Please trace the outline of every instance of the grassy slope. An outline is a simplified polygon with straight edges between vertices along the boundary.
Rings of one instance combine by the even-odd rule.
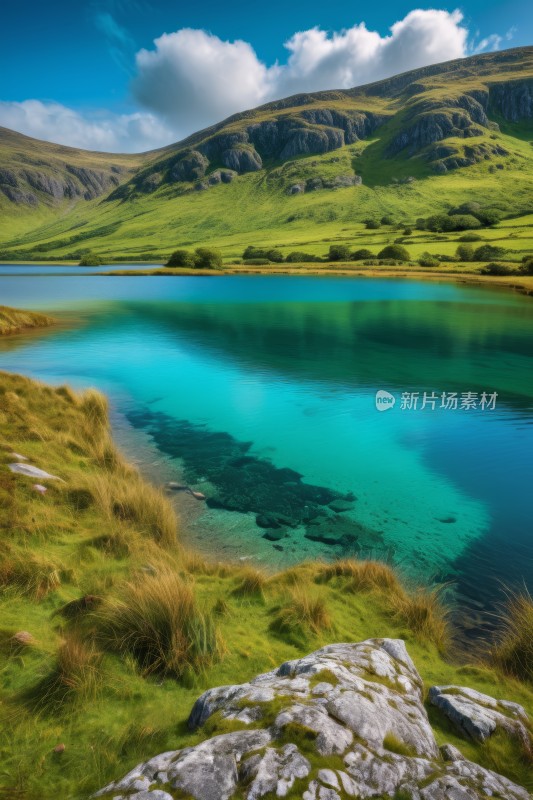
[[[184,725],[195,697],[209,686],[242,681],[330,641],[352,641],[377,636],[403,636],[426,683],[462,683],[521,703],[533,713],[533,688],[479,665],[464,665],[443,657],[432,640],[444,641],[438,602],[432,597],[407,595],[388,568],[353,565],[340,569],[312,563],[270,578],[239,566],[209,565],[174,542],[177,521],[165,497],[145,483],[120,457],[109,438],[105,402],[94,391],[79,396],[64,388],[55,390],[20,377],[0,373],[0,619],[1,696],[0,731],[1,784],[26,800],[82,797],[149,755],[198,741],[206,732],[189,735]],[[101,633],[103,617],[97,613],[63,616],[59,609],[82,596],[97,596],[111,614],[124,590],[124,581],[131,580],[136,588],[163,583],[168,579],[181,584],[178,594],[192,591],[198,610],[193,617],[218,625],[216,642],[202,669],[183,669],[181,679],[144,674],[134,654],[117,651]],[[432,715],[439,741],[453,741],[464,753],[525,783],[528,770],[507,741],[481,748],[461,741]],[[11,451],[22,453],[38,466],[62,478],[64,482],[51,482],[44,497],[32,489],[33,481],[8,472]],[[30,645],[14,643],[12,636],[22,629],[34,636]],[[315,601],[315,611],[303,610],[308,600]],[[180,658],[194,662],[194,656],[181,651]],[[65,744],[64,753],[53,752],[57,744]],[[191,633],[189,643],[197,643],[197,632]]]
[[[4,306],[0,306],[0,335],[6,335],[20,332],[24,330],[36,328],[47,327],[54,323],[53,318],[45,315],[30,311],[25,311]]]
[[[161,260],[177,247],[208,243],[221,248],[227,261],[239,257],[247,244],[280,247],[285,254],[296,248],[323,256],[331,242],[345,242],[356,247],[367,247],[375,251],[398,236],[398,230],[364,231],[363,219],[391,214],[397,225],[412,224],[418,217],[440,212],[472,199],[485,206],[499,206],[504,213],[515,217],[531,211],[533,149],[528,140],[533,138],[532,122],[513,125],[502,122],[502,129],[467,139],[446,139],[459,151],[479,144],[502,146],[510,154],[440,175],[432,173],[423,153],[410,158],[405,150],[393,159],[385,156],[386,147],[397,132],[407,126],[409,110],[422,99],[441,102],[498,81],[528,77],[533,73],[531,49],[523,48],[512,67],[501,67],[498,53],[443,65],[409,74],[408,82],[424,86],[424,93],[399,90],[396,79],[349,92],[327,92],[284,101],[242,114],[176,145],[144,156],[141,169],[154,172],[187,146],[193,146],[220,131],[231,132],[247,124],[286,115],[297,118],[303,107],[371,111],[391,115],[391,120],[377,130],[373,137],[325,154],[296,158],[283,164],[266,162],[263,170],[236,177],[230,185],[219,185],[202,192],[190,192],[191,184],[164,184],[150,194],[135,191],[129,200],[79,202],[55,214],[39,205],[32,230],[27,213],[9,203],[0,222],[0,240],[4,260],[13,252],[20,258],[39,258],[40,253],[49,258],[66,259],[82,246],[93,250],[108,260]],[[363,185],[346,189],[322,190],[289,197],[287,187],[310,177],[330,178],[355,173],[363,176]],[[425,249],[450,255],[455,251],[457,235],[428,237],[416,235],[407,245],[415,258]],[[524,219],[512,232],[516,237],[503,239],[516,259],[533,249],[531,220]],[[480,232],[485,241],[504,235],[504,226]],[[417,179],[411,184],[394,183],[410,176]],[[99,154],[80,154],[76,158],[100,158]]]

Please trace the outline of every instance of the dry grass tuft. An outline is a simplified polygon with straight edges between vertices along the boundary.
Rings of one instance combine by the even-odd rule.
[[[268,578],[266,574],[257,568],[249,567],[242,570],[240,583],[232,594],[239,597],[254,597],[263,600],[265,599],[265,593],[268,582]]]
[[[157,673],[170,674],[181,678],[186,672],[197,673],[218,660],[224,652],[213,615],[199,609],[192,586],[186,583],[174,572],[169,569],[159,569],[156,575],[142,575],[134,582],[126,584],[120,597],[109,599],[90,617],[97,630],[97,641],[104,647],[120,654],[133,656],[145,674]]]
[[[400,590],[400,583],[396,574],[392,568],[386,564],[378,561],[359,561],[352,559],[343,559],[327,565],[323,565],[318,576],[318,580],[327,582],[335,578],[348,578],[349,582],[345,588],[354,592],[379,590],[396,592]]]
[[[326,630],[330,630],[332,626],[331,618],[325,600],[321,597],[298,588],[292,591],[289,602],[277,610],[270,626],[271,630],[293,641],[305,641],[310,634],[317,635]]]
[[[48,594],[58,588],[61,584],[62,567],[61,565],[33,552],[20,549],[13,552],[7,549],[0,553],[0,591],[10,590],[35,600],[41,600]]]
[[[505,671],[523,680],[533,681],[533,599],[525,586],[521,592],[509,592],[505,607],[500,615],[501,631],[498,642],[491,652],[493,662]]]
[[[59,710],[67,702],[88,700],[95,697],[102,682],[101,664],[102,656],[91,642],[82,641],[77,634],[68,634],[58,649],[56,662],[51,672],[26,693],[25,700],[32,709],[53,712]]]
[[[429,590],[421,589],[409,593],[400,588],[399,592],[391,593],[390,600],[392,609],[397,619],[408,626],[417,637],[434,643],[442,654],[449,648],[450,640],[450,628],[448,618],[449,612],[443,600],[443,595],[447,588],[445,584]]]

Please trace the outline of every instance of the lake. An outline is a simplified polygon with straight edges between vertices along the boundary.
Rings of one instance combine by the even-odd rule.
[[[443,283],[388,279],[269,276],[179,277],[116,277],[85,275],[40,275],[28,266],[23,273],[0,275],[0,304],[65,314],[71,326],[3,341],[0,350],[0,368],[53,382],[100,388],[110,395],[117,433],[129,453],[138,444],[142,462],[205,492],[209,504],[184,505],[184,536],[197,547],[220,558],[249,559],[277,569],[307,558],[358,555],[390,559],[406,574],[423,582],[452,581],[464,630],[483,631],[504,585],[533,584],[533,301],[510,292]],[[383,391],[384,402],[377,404],[376,393]]]

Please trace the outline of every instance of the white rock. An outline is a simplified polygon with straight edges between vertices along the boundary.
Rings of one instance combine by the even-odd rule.
[[[20,463],[10,463],[8,466],[11,472],[25,476],[42,480],[63,480],[57,476],[48,473],[30,464]]]

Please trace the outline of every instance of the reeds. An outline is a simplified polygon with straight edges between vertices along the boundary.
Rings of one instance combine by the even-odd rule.
[[[500,628],[499,640],[491,652],[493,662],[505,671],[523,680],[533,681],[533,599],[525,586],[520,592],[508,592],[507,601],[499,616]]]

